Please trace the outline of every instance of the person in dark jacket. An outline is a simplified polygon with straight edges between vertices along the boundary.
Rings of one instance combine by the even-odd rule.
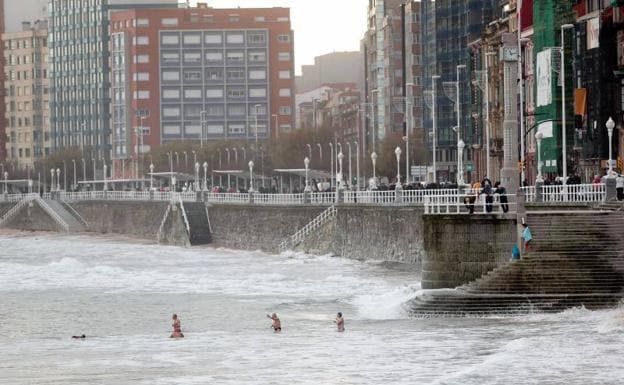
[[[508,200],[508,198],[506,194],[506,190],[501,184],[498,180],[493,187],[495,187],[494,194],[499,194],[499,199],[501,206],[502,209],[504,213],[507,213],[509,209]]]

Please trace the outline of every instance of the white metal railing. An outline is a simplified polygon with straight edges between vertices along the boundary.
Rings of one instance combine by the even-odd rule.
[[[305,193],[299,193],[297,194],[254,194],[254,204],[265,205],[300,205],[305,203]]]
[[[214,203],[219,203],[242,204],[249,203],[249,193],[212,193],[212,192],[204,195],[205,202]]]
[[[334,192],[312,192],[310,198],[311,204],[318,205],[333,205],[336,201],[336,193]]]
[[[160,224],[158,232],[158,237],[159,241],[162,237],[162,234],[166,221],[171,209],[171,205],[167,205],[167,207]]]
[[[493,194],[491,203],[486,203],[483,195],[481,196],[474,194],[452,194],[448,195],[434,195],[425,197],[424,210],[426,214],[434,215],[439,214],[470,214],[472,208],[472,214],[482,214],[503,213],[508,212],[515,213],[517,205],[516,195],[510,194],[505,194],[507,202],[501,202],[501,195],[497,194]],[[491,206],[491,211],[487,210],[488,206]]]
[[[69,226],[56,211],[47,204],[44,200],[37,196],[35,200],[40,204],[41,208],[49,214],[55,222],[61,226],[65,232],[69,232]]]
[[[293,248],[305,240],[310,233],[315,230],[321,227],[330,220],[334,218],[337,212],[336,208],[332,205],[321,213],[305,226],[299,230],[293,235],[286,240],[280,243],[279,247],[280,251],[286,251],[289,247]]]
[[[542,201],[547,203],[558,202],[587,203],[598,202],[603,202],[606,198],[606,184],[572,184],[570,185],[548,185],[542,187]]]
[[[525,201],[528,202],[535,202],[536,196],[536,187],[534,186],[525,186],[520,189],[524,192],[525,196]]]
[[[187,233],[190,237],[191,231],[191,230],[190,226],[184,205],[182,197],[183,196],[179,193],[175,195],[177,195],[177,199],[180,206],[180,209],[182,212],[183,217],[186,228]]]
[[[16,216],[22,207],[29,202],[38,198],[39,198],[37,194],[24,194],[23,198],[16,203],[11,209],[0,218],[0,226],[2,226],[8,222],[11,219]]]
[[[0,202],[18,202],[31,194],[0,194]]]

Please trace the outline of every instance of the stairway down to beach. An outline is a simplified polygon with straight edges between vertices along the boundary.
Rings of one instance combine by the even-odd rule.
[[[584,306],[589,309],[597,309],[615,306],[624,298],[624,212],[608,211],[589,211],[569,212],[532,212],[527,217],[527,222],[531,228],[534,238],[531,252],[521,260],[504,265],[468,284],[452,289],[426,291],[411,302],[411,314],[416,317],[441,316],[474,316],[500,314],[520,314],[534,312],[559,312],[571,307]]]
[[[86,227],[74,214],[72,214],[66,204],[60,201],[49,199],[43,199],[43,202],[60,217],[63,222],[67,224],[69,232],[80,232],[85,231]]]
[[[187,219],[189,223],[190,231],[189,237],[191,245],[200,245],[212,243],[212,238],[208,214],[205,206],[203,202],[184,202],[183,204]]]

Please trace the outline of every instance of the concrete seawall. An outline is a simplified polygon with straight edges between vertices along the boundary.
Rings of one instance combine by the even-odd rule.
[[[424,220],[424,241],[425,257],[422,268],[422,285],[423,289],[450,288],[462,285],[478,278],[497,267],[505,263],[510,259],[512,246],[516,241],[516,221],[512,219],[506,219],[491,215],[486,216],[482,215],[468,216],[439,215],[437,216],[426,216]]]

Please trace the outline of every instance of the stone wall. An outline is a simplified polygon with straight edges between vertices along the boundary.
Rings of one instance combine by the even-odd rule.
[[[423,212],[421,207],[389,207],[357,206],[339,205],[337,209],[336,219],[308,239],[299,248],[309,253],[322,254],[330,253],[353,259],[390,261],[413,264],[421,264],[424,254],[423,241]]]
[[[30,202],[20,209],[16,216],[9,220],[5,227],[18,230],[39,231],[62,231],[62,229],[50,216],[46,211],[41,208],[37,202]]]
[[[261,250],[271,252],[277,252],[281,242],[307,224],[322,212],[326,207],[309,206],[275,207],[240,205],[208,205],[209,218],[213,232],[213,245],[217,247],[223,247],[246,250]]]
[[[190,240],[184,221],[182,211],[179,205],[175,203],[167,213],[167,217],[165,218],[161,232],[157,234],[157,239],[160,244],[175,246],[187,247],[191,246]]]
[[[109,233],[127,235],[156,241],[160,225],[169,202],[150,202],[134,201],[130,202],[108,201],[84,201],[84,202],[69,203],[82,217],[89,225],[88,231],[99,233]]]
[[[492,215],[457,216],[449,215],[432,215],[424,217],[424,243],[425,257],[422,268],[422,287],[426,289],[447,288],[456,287],[474,280],[510,260],[513,245],[516,241],[516,221],[512,219],[505,219]]]

